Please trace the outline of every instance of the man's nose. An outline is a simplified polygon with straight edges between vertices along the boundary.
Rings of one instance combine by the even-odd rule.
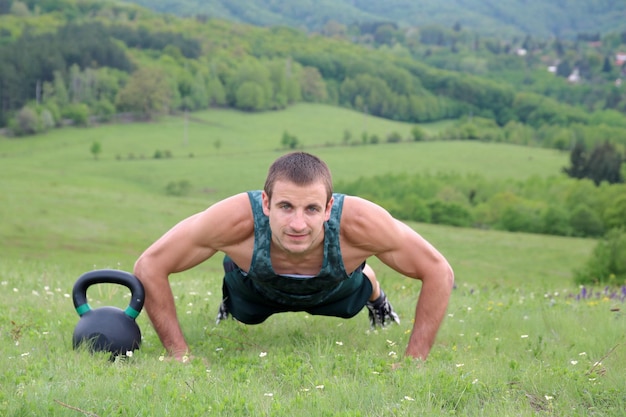
[[[306,223],[304,213],[301,211],[295,211],[291,219],[290,226],[293,230],[298,231],[304,230],[306,227]]]

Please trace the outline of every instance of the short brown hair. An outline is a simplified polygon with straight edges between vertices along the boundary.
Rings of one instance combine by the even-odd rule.
[[[311,154],[304,152],[292,152],[280,157],[270,166],[264,187],[265,192],[271,200],[272,193],[274,185],[277,180],[285,180],[293,183],[297,185],[307,185],[320,180],[325,185],[327,196],[326,204],[329,202],[333,191],[331,174],[327,165],[319,158]]]

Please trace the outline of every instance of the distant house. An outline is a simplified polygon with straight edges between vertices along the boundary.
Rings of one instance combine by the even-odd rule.
[[[580,80],[580,74],[578,68],[575,68],[572,73],[568,76],[567,80],[571,83],[578,83]]]
[[[616,53],[615,60],[615,65],[621,67],[625,62],[626,64],[626,53],[622,52],[618,52],[620,53]]]

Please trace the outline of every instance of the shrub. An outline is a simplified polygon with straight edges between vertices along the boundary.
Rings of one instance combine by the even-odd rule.
[[[414,141],[421,141],[426,139],[426,133],[418,126],[414,126],[411,130],[411,134]]]
[[[398,143],[402,141],[402,136],[400,133],[393,131],[395,132],[391,132],[387,137],[387,142],[390,143]]]
[[[574,235],[585,237],[590,237],[601,236],[604,231],[602,220],[598,214],[588,206],[585,204],[580,204],[575,207],[570,216],[570,222]]]
[[[571,224],[567,210],[559,206],[550,206],[543,212],[542,219],[542,233],[554,235],[568,236],[572,234]]]
[[[470,226],[472,222],[472,217],[469,211],[457,203],[445,202],[436,200],[428,203],[428,208],[430,211],[432,223],[464,227]]]
[[[586,264],[579,270],[575,271],[574,279],[577,284],[606,284],[621,285],[626,283],[626,232],[622,229],[612,229],[607,233],[603,239],[598,242]]]
[[[90,111],[88,106],[83,103],[73,103],[66,106],[62,109],[62,117],[73,121],[75,125],[80,126],[88,126],[89,122]]]
[[[166,194],[172,196],[179,196],[177,197],[188,195],[191,189],[191,183],[187,180],[182,180],[178,181],[173,181],[169,182],[166,186]]]
[[[13,122],[10,127],[13,132],[16,136],[35,134],[40,130],[39,118],[35,110],[25,106],[17,113]]]

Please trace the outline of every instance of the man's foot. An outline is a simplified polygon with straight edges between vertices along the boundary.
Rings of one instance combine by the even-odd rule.
[[[224,320],[228,319],[229,315],[229,313],[227,309],[225,304],[225,300],[223,300],[220,304],[217,317],[216,320],[216,324],[218,324],[223,320]]]
[[[399,316],[396,314],[382,289],[380,289],[380,296],[374,301],[368,301],[366,305],[368,310],[371,328],[374,329],[377,325],[381,327],[385,327],[392,321],[400,324]]]

